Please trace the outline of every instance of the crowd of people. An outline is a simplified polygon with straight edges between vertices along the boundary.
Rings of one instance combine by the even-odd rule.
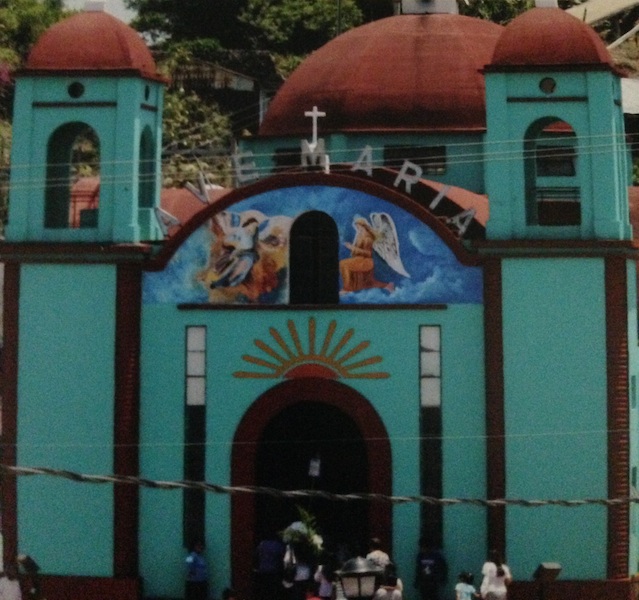
[[[274,532],[259,543],[256,553],[255,584],[255,600],[344,600],[336,573],[340,567],[350,556],[347,549],[343,547],[325,549],[318,555],[314,555],[306,548],[284,543]],[[474,575],[470,572],[459,573],[454,589],[456,600],[507,600],[508,586],[513,579],[510,570],[497,552],[491,551],[481,570],[482,579],[478,590],[474,584]],[[441,551],[429,544],[427,539],[421,539],[419,550],[416,555],[413,585],[418,592],[420,600],[443,600],[443,590],[448,581],[448,565]],[[370,542],[369,550],[365,557],[379,572],[374,600],[403,600],[404,584],[398,573],[398,569],[378,538],[373,538]]]
[[[323,549],[319,555],[304,545],[285,544],[275,531],[259,542],[256,552],[255,583],[255,600],[344,600],[337,573],[341,565],[351,557],[348,548],[343,545],[333,549]],[[491,551],[487,560],[482,567],[482,580],[478,591],[475,587],[473,573],[460,572],[455,587],[455,600],[507,600],[508,587],[513,578],[511,572],[497,551]],[[419,592],[420,600],[440,600],[442,590],[448,579],[447,562],[440,551],[421,539],[415,563],[414,586]],[[27,592],[23,597],[39,600],[38,566],[30,557],[20,555],[16,564],[6,564],[0,576],[0,600],[22,600],[25,583]],[[372,538],[366,558],[379,573],[374,600],[403,600],[404,586],[394,563],[378,538]],[[203,541],[195,541],[185,559],[186,572],[185,600],[209,600],[209,581]],[[222,600],[238,600],[235,591],[228,587],[223,593]],[[22,571],[19,578],[18,565]]]

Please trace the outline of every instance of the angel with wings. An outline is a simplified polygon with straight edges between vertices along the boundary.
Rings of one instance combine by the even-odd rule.
[[[360,216],[355,217],[353,221],[355,236],[352,243],[344,243],[351,252],[351,257],[340,261],[340,272],[343,282],[343,292],[350,292],[372,288],[383,288],[390,291],[394,290],[394,284],[381,282],[375,279],[373,254],[376,254],[397,273],[405,277],[411,277],[402,264],[399,248],[399,240],[394,222],[388,213],[370,213],[370,221]]]

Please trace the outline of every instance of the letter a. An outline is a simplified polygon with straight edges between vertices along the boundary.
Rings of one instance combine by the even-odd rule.
[[[363,149],[360,155],[356,161],[351,168],[352,171],[364,171],[369,177],[372,176],[373,166],[372,152],[372,148],[370,145],[366,145]]]

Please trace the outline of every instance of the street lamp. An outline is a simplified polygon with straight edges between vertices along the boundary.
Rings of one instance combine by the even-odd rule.
[[[339,577],[345,597],[349,600],[359,600],[370,599],[375,595],[377,578],[382,575],[382,570],[369,560],[361,557],[357,557],[347,560],[340,570],[336,571],[336,575]]]
[[[534,579],[543,583],[553,581],[557,578],[562,569],[561,565],[559,563],[551,562],[540,563],[533,575]]]
[[[551,562],[544,562],[544,563],[539,564],[532,577],[538,582],[539,586],[538,596],[539,600],[544,600],[546,596],[547,585],[558,577],[562,569],[561,565],[559,563]]]

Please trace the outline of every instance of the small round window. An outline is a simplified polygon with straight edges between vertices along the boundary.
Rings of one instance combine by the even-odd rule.
[[[81,97],[84,93],[85,89],[83,84],[79,82],[72,82],[68,87],[68,92],[69,96],[73,98],[77,98]]]
[[[549,77],[545,77],[540,81],[539,88],[546,94],[551,94],[555,91],[556,87],[556,82],[553,78]]]

